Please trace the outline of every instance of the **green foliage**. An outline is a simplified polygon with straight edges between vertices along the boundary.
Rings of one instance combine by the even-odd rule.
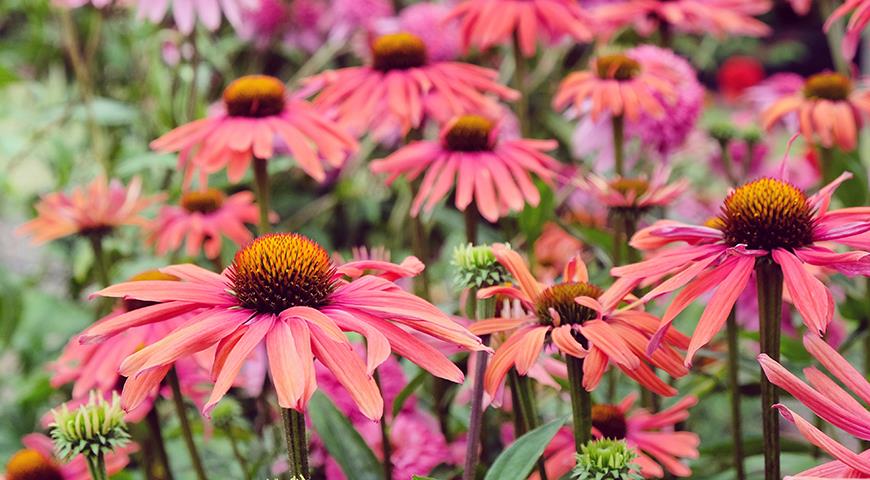
[[[567,419],[566,416],[541,426],[528,432],[520,437],[500,454],[487,472],[484,480],[522,480],[526,479],[537,461],[543,453],[546,447]]]
[[[380,480],[383,476],[383,469],[374,454],[350,422],[323,393],[316,392],[309,404],[309,415],[315,430],[329,453],[337,462],[347,477],[362,480]]]

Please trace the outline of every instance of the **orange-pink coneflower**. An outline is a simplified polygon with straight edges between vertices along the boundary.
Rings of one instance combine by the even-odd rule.
[[[36,206],[38,216],[20,227],[17,232],[32,237],[35,243],[43,243],[76,234],[84,236],[102,237],[122,225],[144,226],[148,221],[139,214],[144,210],[156,202],[160,196],[142,196],[142,182],[137,176],[126,186],[116,179],[110,181],[103,177],[98,177],[86,186],[74,188],[70,193],[55,192],[44,195]]]
[[[863,123],[863,117],[870,113],[870,91],[855,87],[851,78],[836,72],[823,72],[811,76],[806,79],[802,90],[783,97],[770,105],[762,114],[762,124],[765,129],[770,129],[779,121],[790,114],[796,114],[800,132],[807,141],[817,142],[822,147],[830,148],[835,146],[845,151],[851,151],[856,148],[859,129]]]
[[[246,190],[227,197],[222,191],[214,189],[187,191],[182,197],[179,205],[165,206],[161,209],[154,223],[150,226],[148,240],[153,244],[158,255],[177,250],[185,243],[185,254],[195,258],[202,250],[208,258],[219,258],[221,251],[223,237],[227,237],[237,245],[244,245],[253,238],[246,224],[257,224],[259,212],[254,202],[254,195]]]
[[[866,0],[846,0],[833,11],[826,21],[824,27],[827,32],[833,24],[845,16],[850,15],[842,42],[841,47],[844,57],[851,59],[854,57],[863,32],[870,21],[870,1]]]
[[[630,0],[626,1],[607,2],[592,9],[592,15],[601,24],[601,28],[614,31],[627,27],[635,27],[646,35],[657,29],[666,32],[672,30],[689,33],[712,34],[722,37],[732,35],[764,36],[772,31],[764,22],[752,17],[769,12],[774,2],[765,0]]]
[[[226,167],[229,181],[238,182],[244,176],[253,158],[266,160],[274,157],[276,141],[284,143],[299,166],[310,176],[320,182],[326,177],[323,161],[333,168],[340,167],[349,153],[357,148],[356,142],[340,127],[326,118],[307,102],[288,93],[283,83],[278,78],[262,75],[248,75],[231,82],[223,92],[223,103],[214,115],[181,126],[153,141],[150,147],[161,152],[180,152],[179,164],[186,168],[188,176],[196,168],[209,175]]]
[[[366,65],[327,71],[306,79],[304,90],[311,93],[319,92],[313,104],[331,115],[355,134],[372,133],[375,139],[382,140],[406,134],[412,129],[419,128],[426,117],[445,122],[455,116],[471,112],[498,112],[498,104],[489,95],[508,100],[518,99],[519,93],[496,82],[498,73],[494,70],[462,62],[433,60],[429,58],[426,44],[418,37],[405,31],[378,36],[371,43],[372,58]]]
[[[383,401],[372,375],[374,370],[392,351],[407,358],[437,376],[459,382],[463,379],[461,371],[441,353],[409,333],[406,329],[415,330],[472,350],[485,349],[480,340],[429,303],[402,290],[392,282],[375,275],[362,275],[349,281],[345,274],[346,270],[359,275],[360,269],[352,263],[336,267],[326,249],[300,234],[262,235],[238,251],[232,264],[220,274],[192,265],[177,265],[161,269],[165,273],[179,277],[182,282],[146,281],[121,283],[99,291],[98,295],[129,298],[159,303],[115,318],[90,328],[83,336],[85,342],[116,334],[130,327],[160,321],[172,316],[195,312],[192,318],[160,340],[129,356],[121,365],[121,373],[134,378],[170,364],[183,357],[217,345],[212,373],[216,384],[203,410],[208,413],[230,388],[248,356],[260,345],[265,344],[272,381],[282,408],[304,411],[316,387],[313,359],[317,359],[334,374],[367,417],[377,420],[383,413]],[[356,354],[342,330],[357,331],[367,338],[368,354],[366,364]],[[375,268],[370,260],[364,270]]]
[[[403,174],[410,180],[423,176],[410,213],[416,216],[422,208],[429,212],[455,188],[455,207],[464,212],[474,200],[477,209],[484,218],[493,222],[510,211],[520,211],[527,205],[537,206],[541,195],[531,179],[531,173],[548,182],[554,179],[560,167],[559,162],[543,153],[556,148],[556,142],[551,140],[516,139],[500,138],[497,123],[485,117],[477,115],[462,115],[443,126],[438,140],[414,142],[400,149],[384,159],[373,162],[371,168],[374,172],[390,174],[389,183]]]

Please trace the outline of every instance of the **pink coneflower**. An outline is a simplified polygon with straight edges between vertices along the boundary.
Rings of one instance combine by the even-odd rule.
[[[790,114],[797,114],[800,132],[807,141],[817,142],[823,147],[829,148],[836,146],[845,151],[851,151],[856,148],[858,132],[863,122],[862,117],[870,112],[870,91],[854,88],[852,80],[841,74],[833,72],[823,72],[807,78],[801,91],[781,98],[765,110],[762,114],[763,129],[771,129],[776,122]]]
[[[680,460],[697,458],[699,454],[697,449],[700,442],[697,434],[684,431],[674,431],[674,426],[690,417],[688,410],[698,402],[694,396],[688,396],[678,401],[674,405],[656,413],[651,413],[644,409],[632,409],[637,394],[631,394],[617,405],[601,404],[592,406],[593,435],[597,438],[624,440],[637,454],[636,463],[640,468],[640,474],[647,478],[662,478],[666,471],[674,476],[687,477],[691,475],[691,469]],[[561,429],[547,447],[544,453],[546,470],[548,478],[561,478],[572,470],[576,463],[576,451],[572,431],[567,427]],[[536,480],[540,478],[536,472],[531,478]]]
[[[207,174],[226,168],[230,182],[238,182],[245,175],[253,157],[265,160],[274,157],[276,140],[284,142],[299,166],[316,181],[323,181],[326,176],[321,158],[333,168],[340,167],[349,153],[355,151],[357,143],[338,126],[325,118],[306,102],[288,95],[283,83],[273,76],[251,75],[239,78],[228,85],[223,93],[223,107],[216,115],[195,121],[177,128],[152,142],[150,147],[161,152],[180,152],[180,164],[201,169]]]
[[[833,11],[826,21],[824,27],[827,32],[835,22],[851,13],[841,47],[844,57],[851,60],[854,57],[863,32],[870,21],[870,1],[866,0],[846,0],[843,4]]]
[[[83,455],[78,455],[67,463],[62,463],[55,455],[55,450],[52,440],[43,434],[33,433],[23,437],[21,441],[25,448],[12,455],[5,467],[5,475],[0,475],[0,480],[92,480],[87,463]],[[105,462],[107,473],[111,475],[122,471],[130,461],[129,454],[137,450],[135,444],[128,444],[105,456]]]
[[[259,212],[251,192],[243,191],[227,197],[220,191],[214,188],[202,191],[191,191],[184,194],[178,206],[164,206],[159,213],[157,218],[150,228],[149,242],[155,246],[156,253],[161,256],[171,251],[177,251],[185,241],[187,255],[193,257],[203,251],[208,258],[214,259],[220,256],[223,236],[227,237],[237,245],[244,245],[253,238],[245,224],[257,224]]]
[[[538,39],[542,37],[552,41],[565,37],[570,37],[579,42],[588,42],[592,39],[595,26],[592,17],[580,7],[580,3],[569,0],[468,0],[456,6],[449,17],[460,19],[461,39],[466,50],[473,46],[481,50],[485,50],[495,45],[509,42],[515,35],[523,56],[530,57],[535,54]]]
[[[384,159],[372,162],[371,169],[377,173],[390,173],[389,184],[402,174],[411,181],[425,173],[411,208],[411,215],[416,217],[422,206],[428,213],[455,188],[455,207],[464,212],[474,199],[477,210],[485,219],[494,222],[509,211],[520,211],[527,205],[537,205],[541,197],[531,178],[530,172],[550,183],[560,166],[558,161],[542,153],[556,148],[556,142],[551,140],[513,139],[498,138],[498,124],[484,117],[476,115],[464,115],[454,119],[442,128],[438,141],[420,141],[409,144]]]
[[[127,358],[119,368],[122,374],[136,378],[191,354],[218,345],[213,370],[216,384],[203,409],[207,414],[230,388],[244,361],[255,348],[265,342],[271,376],[281,408],[303,411],[316,387],[312,358],[317,358],[332,372],[368,418],[377,419],[382,415],[383,400],[370,373],[394,351],[437,376],[459,382],[463,379],[461,371],[443,355],[405,331],[403,326],[473,350],[484,349],[479,340],[426,301],[405,292],[386,279],[366,274],[350,282],[343,278],[346,271],[360,271],[351,263],[336,268],[325,250],[316,243],[299,234],[274,234],[260,237],[238,251],[231,266],[219,274],[191,265],[175,265],[160,271],[181,278],[182,282],[150,281],[121,283],[102,290],[99,295],[130,298],[161,303],[122,315],[86,331],[84,340],[93,340],[112,335],[133,326],[156,322],[190,312],[197,312],[184,326]],[[368,346],[368,365],[360,361],[341,329],[359,332],[366,337]]]
[[[870,382],[832,347],[816,335],[805,335],[804,345],[812,356],[817,360],[840,382],[852,392],[850,393],[815,367],[804,368],[804,373],[810,384],[808,385],[765,354],[759,355],[758,359],[768,380],[788,392],[814,413],[831,424],[860,439],[870,440],[870,411],[866,406],[870,401]],[[870,478],[870,450],[856,454],[827,435],[783,404],[774,405],[784,418],[795,425],[800,433],[811,443],[834,457],[835,461],[808,470],[785,479],[858,478]],[[856,395],[861,401],[855,400]]]
[[[672,203],[688,189],[688,182],[684,180],[678,180],[671,183],[667,181],[670,172],[666,169],[659,169],[651,177],[643,176],[632,178],[625,178],[619,177],[609,180],[594,174],[590,174],[578,181],[578,187],[591,193],[596,200],[613,210],[641,213],[657,207],[666,207]]]
[[[688,225],[672,221],[660,221],[638,232],[632,239],[632,246],[643,250],[657,248],[674,242],[687,242],[684,246],[668,249],[639,263],[613,268],[612,275],[654,283],[669,275],[673,275],[643,297],[644,301],[686,286],[669,306],[662,319],[663,324],[649,348],[654,349],[660,335],[668,330],[675,317],[693,301],[707,292],[716,289],[695,329],[685,363],[690,364],[695,353],[720,330],[738,297],[747,286],[757,262],[773,262],[781,268],[785,286],[809,330],[815,334],[823,334],[833,315],[834,306],[830,290],[810,272],[805,264],[827,267],[849,275],[870,274],[867,252],[858,250],[844,253],[835,252],[824,246],[823,242],[845,243],[870,230],[870,217],[863,211],[828,210],[832,194],[838,185],[852,176],[848,172],[810,197],[791,183],[772,177],[758,179],[732,190],[722,205],[720,215],[704,226]]]
[[[87,237],[102,237],[118,227],[125,225],[144,226],[148,222],[139,214],[158,200],[159,196],[142,196],[142,183],[138,177],[133,179],[127,187],[118,180],[107,181],[106,177],[98,177],[86,186],[74,188],[70,193],[56,192],[44,195],[36,206],[38,217],[19,227],[18,232],[32,237],[33,241],[39,244],[76,234]]]
[[[673,101],[677,94],[675,83],[679,79],[673,70],[662,65],[657,68],[649,68],[653,65],[643,65],[627,53],[598,56],[591,61],[589,70],[574,72],[563,79],[553,100],[553,107],[559,111],[571,106],[580,114],[588,113],[593,121],[604,115],[623,116],[630,121],[637,120],[643,112],[653,117],[660,117],[665,113],[662,100]]]
[[[645,35],[658,28],[671,29],[682,32],[705,34],[712,34],[722,37],[731,35],[763,36],[770,33],[770,28],[764,23],[752,17],[768,12],[772,6],[771,1],[737,0],[632,0],[609,3],[592,8],[592,14],[596,20],[613,31],[626,27],[637,26]]]
[[[371,31],[379,20],[393,16],[395,13],[392,0],[330,0],[327,21],[331,36],[339,40],[343,40],[358,31],[364,32]]]
[[[379,141],[398,134],[404,135],[413,128],[419,128],[426,117],[445,122],[455,116],[473,112],[496,112],[499,106],[488,94],[507,100],[518,99],[518,92],[497,83],[497,71],[461,62],[437,61],[430,59],[424,41],[413,34],[401,32],[378,36],[371,44],[372,58],[367,65],[323,72],[304,81],[306,91],[313,93],[319,91],[314,103],[317,107],[334,115],[338,122],[357,134],[371,132]]]
[[[477,295],[482,298],[499,295],[520,300],[525,310],[534,313],[518,320],[497,318],[479,321],[471,326],[471,330],[479,335],[512,330],[509,337],[496,351],[486,371],[485,388],[489,396],[494,396],[512,366],[521,375],[525,375],[537,360],[546,345],[551,345],[564,354],[583,359],[583,386],[588,392],[595,389],[611,362],[630,377],[648,389],[661,395],[672,396],[677,391],[660,379],[647,364],[652,364],[679,378],[688,372],[681,364],[679,355],[671,346],[683,348],[689,340],[676,332],[671,332],[662,349],[650,356],[646,355],[646,344],[660,321],[652,315],[638,310],[616,310],[633,286],[625,282],[619,282],[606,291],[588,282],[588,275],[582,261],[577,257],[569,263],[564,272],[562,282],[551,286],[539,283],[531,274],[520,255],[501,243],[491,247],[497,259],[511,274],[519,286],[502,286],[483,289]],[[581,338],[585,345],[576,339]]]
[[[396,18],[382,21],[376,32],[380,34],[399,32],[407,32],[420,38],[425,45],[429,61],[448,61],[457,59],[461,54],[460,33],[457,21],[451,21],[447,18],[452,9],[449,5],[426,1],[405,6]]]
[[[160,23],[171,8],[172,16],[177,27],[184,34],[192,34],[197,19],[209,30],[217,30],[221,23],[222,13],[235,28],[241,24],[241,15],[244,8],[254,8],[260,0],[137,0],[138,5],[137,14],[139,18],[145,18],[154,23]]]

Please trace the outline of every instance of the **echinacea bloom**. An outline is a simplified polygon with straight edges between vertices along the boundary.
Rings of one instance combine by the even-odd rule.
[[[809,269],[810,265],[826,267],[848,275],[870,275],[870,253],[863,251],[835,252],[823,244],[829,242],[844,244],[870,230],[870,217],[862,210],[828,210],[832,194],[852,174],[846,173],[809,198],[803,191],[786,181],[771,177],[758,179],[733,189],[723,202],[719,216],[704,226],[689,225],[669,220],[662,220],[638,232],[632,239],[631,245],[642,250],[655,249],[672,243],[685,242],[687,244],[666,249],[638,263],[614,268],[612,275],[649,283],[661,283],[640,299],[645,301],[686,286],[672,301],[662,318],[662,325],[650,346],[653,351],[661,334],[667,331],[677,315],[702,294],[715,290],[695,328],[687,353],[686,364],[690,365],[694,354],[720,330],[737,299],[748,285],[757,262],[774,262],[782,269],[784,286],[810,332],[822,336],[833,315],[834,303],[829,289]]]
[[[38,217],[19,227],[18,232],[32,237],[34,243],[40,244],[75,234],[87,237],[102,237],[116,228],[124,225],[143,226],[147,224],[147,220],[140,216],[141,212],[157,201],[159,196],[142,196],[142,182],[137,176],[125,187],[117,178],[109,181],[104,177],[98,177],[86,186],[74,188],[70,193],[56,192],[44,195],[36,206]]]
[[[495,45],[507,43],[515,36],[523,56],[530,57],[535,54],[538,39],[558,40],[563,37],[570,37],[579,42],[588,42],[592,40],[595,26],[593,18],[581,8],[579,3],[571,0],[466,0],[455,7],[449,18],[456,18],[460,20],[461,40],[467,51],[472,46],[484,51]]]
[[[578,256],[566,266],[561,283],[550,286],[539,283],[531,274],[520,255],[503,244],[495,244],[492,248],[496,257],[515,279],[518,286],[499,286],[482,289],[478,293],[479,299],[499,295],[519,300],[526,311],[534,313],[523,318],[511,319],[496,318],[478,321],[470,327],[473,333],[481,335],[505,331],[511,332],[507,340],[498,347],[487,368],[484,382],[486,392],[491,396],[495,395],[511,367],[515,368],[520,375],[526,375],[543,351],[546,344],[551,345],[564,354],[583,359],[583,386],[588,392],[595,389],[611,362],[627,375],[649,390],[664,396],[673,396],[677,391],[660,379],[647,364],[655,365],[676,378],[689,373],[681,363],[679,354],[672,346],[683,348],[688,344],[688,339],[677,332],[669,332],[662,348],[649,356],[646,352],[647,343],[660,322],[651,314],[636,310],[616,310],[618,306],[628,294],[634,285],[626,282],[617,282],[607,291],[589,283],[586,268]]]
[[[212,375],[216,384],[202,411],[207,414],[229,389],[249,355],[265,342],[270,373],[281,407],[303,411],[316,388],[313,358],[320,360],[336,377],[368,418],[377,420],[382,415],[383,401],[371,373],[394,351],[437,376],[458,382],[462,381],[462,373],[449,359],[405,330],[412,329],[472,350],[486,349],[476,337],[429,303],[404,291],[389,281],[374,275],[362,275],[351,280],[344,277],[346,272],[361,272],[353,262],[336,268],[327,252],[320,245],[299,234],[273,234],[259,237],[238,251],[232,264],[219,275],[191,264],[165,267],[162,272],[181,278],[181,282],[155,281],[128,282],[109,287],[97,293],[104,296],[131,298],[159,303],[119,316],[88,329],[83,336],[85,342],[113,335],[131,327],[160,321],[187,313],[194,313],[191,319],[162,339],[129,356],[121,365],[120,372],[129,378],[125,388],[138,377],[167,366],[179,359],[217,345]],[[359,332],[367,339],[367,361],[363,364],[341,329]],[[385,263],[380,271],[400,267]],[[369,271],[375,261],[362,268]]]
[[[793,113],[797,114],[800,133],[809,141],[816,142],[823,147],[830,148],[836,146],[845,151],[851,151],[856,148],[859,129],[863,123],[863,116],[870,113],[870,91],[853,87],[853,81],[844,75],[834,72],[822,72],[807,78],[801,91],[781,98],[766,109],[762,114],[762,126],[769,130],[782,118]]]
[[[413,128],[419,128],[426,117],[445,122],[455,116],[473,112],[496,112],[499,106],[490,95],[507,100],[515,100],[520,95],[516,91],[497,83],[497,71],[466,63],[430,59],[425,42],[421,38],[406,32],[380,35],[371,42],[372,58],[367,65],[327,71],[306,79],[303,90],[311,93],[320,92],[314,100],[314,105],[335,117],[338,122],[356,134],[371,132],[375,139],[384,140],[399,133],[403,136]]]
[[[405,146],[384,159],[371,162],[372,172],[389,174],[388,183],[392,183],[400,174],[412,181],[422,175],[422,181],[411,208],[411,216],[417,216],[421,208],[429,212],[455,188],[455,207],[464,212],[474,199],[477,210],[485,219],[494,222],[509,211],[521,211],[527,204],[534,206],[540,202],[540,195],[530,176],[532,172],[547,183],[553,180],[560,167],[559,162],[543,153],[556,148],[557,142],[550,140],[514,139],[499,138],[497,123],[478,115],[464,115],[456,118],[443,127],[437,141],[418,141]]]
[[[870,1],[866,0],[846,0],[831,13],[824,25],[825,31],[828,31],[835,22],[844,17],[851,14],[850,18],[846,25],[846,29],[841,46],[842,51],[845,58],[850,59],[854,57],[863,32],[870,21]]]
[[[595,7],[591,12],[602,27],[614,31],[627,27],[638,27],[642,33],[647,34],[664,24],[664,28],[687,33],[712,34],[720,37],[742,35],[759,37],[770,34],[770,27],[752,16],[762,15],[770,10],[774,3],[763,0],[631,0],[612,2]]]
[[[154,23],[160,23],[171,7],[173,20],[180,31],[186,35],[192,33],[197,19],[209,30],[217,30],[221,23],[221,14],[235,27],[241,25],[241,18],[243,10],[253,8],[258,4],[259,0],[137,0],[138,5],[137,14],[139,18],[145,18]]]
[[[326,118],[305,101],[289,95],[281,81],[274,77],[262,75],[248,75],[231,82],[223,92],[223,106],[215,115],[180,126],[152,142],[151,148],[160,152],[180,152],[179,162],[182,166],[198,168],[208,175],[226,167],[230,182],[239,182],[247,171],[252,159],[270,160],[275,154],[275,141],[281,141],[286,145],[298,165],[310,176],[320,182],[326,177],[322,159],[331,167],[339,168],[349,154],[357,149],[356,142],[337,125]]]
[[[216,259],[220,256],[223,236],[227,237],[237,245],[244,245],[253,238],[245,224],[257,224],[259,212],[252,193],[247,191],[239,192],[227,197],[219,190],[213,189],[191,191],[184,194],[178,206],[164,206],[149,229],[149,242],[153,244],[158,255],[164,255],[168,252],[178,250],[184,241],[186,247],[185,251],[188,256],[196,257],[202,250],[208,258]]]
[[[77,456],[67,463],[63,463],[56,457],[53,442],[49,437],[34,432],[23,437],[21,441],[25,448],[12,455],[5,467],[5,475],[0,475],[0,480],[91,480],[87,462],[81,454]],[[105,459],[106,469],[109,475],[122,471],[130,461],[129,454],[137,450],[135,444],[128,444],[107,455]]]
[[[786,391],[821,418],[840,429],[860,439],[870,440],[870,411],[867,407],[870,402],[870,383],[865,376],[854,367],[824,340],[811,334],[804,336],[804,344],[810,354],[824,366],[848,391],[814,366],[803,369],[809,385],[791,373],[781,365],[763,353],[758,358],[768,380]],[[835,461],[804,471],[786,479],[799,480],[861,478],[870,478],[870,449],[858,455],[836,441],[784,405],[774,405],[784,418],[795,425],[800,433],[812,444],[834,457]]]
[[[592,173],[578,180],[578,187],[591,193],[596,200],[605,205],[610,209],[622,212],[641,213],[657,207],[666,207],[675,201],[688,187],[688,182],[684,180],[678,180],[668,184],[667,180],[670,172],[666,169],[659,169],[651,177],[641,176],[630,178],[616,177],[610,181]]]
[[[636,121],[642,113],[657,118],[665,114],[663,103],[673,101],[677,94],[675,84],[679,78],[673,70],[663,65],[656,66],[649,64],[643,65],[628,53],[598,56],[591,61],[589,70],[573,72],[563,79],[553,100],[553,109],[563,110],[572,105],[579,115],[588,113],[593,121],[604,115],[623,116],[629,121]]]
[[[691,469],[680,460],[685,459],[693,459],[698,457],[698,446],[700,442],[698,435],[691,432],[674,430],[675,425],[686,420],[689,416],[688,410],[698,402],[694,396],[684,397],[673,405],[659,412],[651,413],[644,409],[632,409],[638,394],[630,394],[617,405],[605,404],[592,405],[593,437],[622,440],[638,454],[635,462],[640,468],[640,474],[646,478],[662,478],[666,472],[679,477],[687,477],[691,475]],[[572,470],[576,462],[576,453],[572,430],[564,426],[547,447],[544,453],[546,470],[548,478],[561,478]],[[537,472],[530,478],[538,479]]]

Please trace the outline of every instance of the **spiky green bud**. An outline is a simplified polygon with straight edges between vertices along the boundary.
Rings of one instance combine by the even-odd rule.
[[[101,454],[106,454],[128,443],[130,439],[124,419],[124,412],[120,406],[120,397],[114,392],[111,402],[107,402],[102,395],[92,391],[88,402],[71,411],[65,402],[60,408],[51,411],[54,418],[51,428],[51,434],[59,458],[69,460],[79,454],[94,458]]]
[[[508,281],[508,274],[504,267],[499,263],[488,245],[480,245],[476,246],[469,244],[454,248],[452,264],[456,272],[455,280],[457,285],[463,288],[482,288],[497,285]]]
[[[727,143],[729,142],[738,136],[738,131],[736,127],[729,122],[720,122],[710,126],[708,130],[710,136],[721,144]]]
[[[760,142],[762,138],[763,134],[762,130],[754,126],[752,126],[745,129],[741,132],[741,138],[749,144],[756,144]]]
[[[242,415],[242,409],[238,402],[229,397],[224,397],[214,408],[211,413],[212,423],[216,428],[223,430],[228,430],[235,424]]]
[[[643,478],[636,472],[640,469],[634,462],[637,455],[623,440],[601,439],[592,441],[581,447],[581,453],[576,455],[577,463],[572,472],[572,479],[581,480],[639,480]]]

